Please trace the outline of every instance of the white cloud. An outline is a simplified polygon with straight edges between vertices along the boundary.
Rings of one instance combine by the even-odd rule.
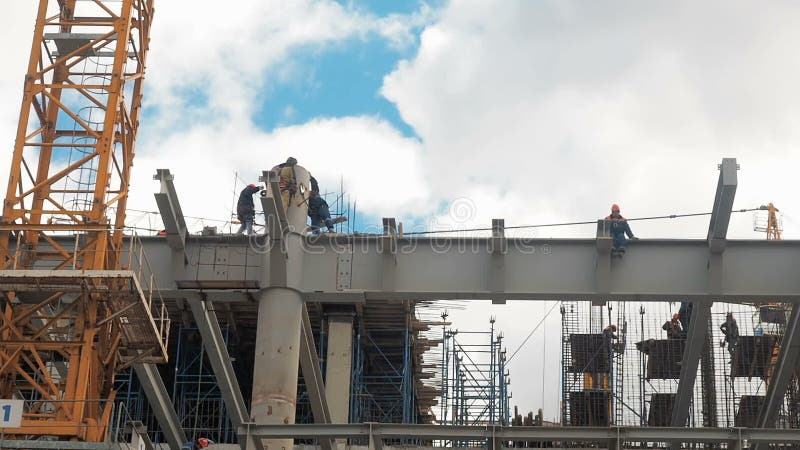
[[[644,3],[541,2],[509,1],[500,6],[490,2],[454,0],[440,14],[441,20],[424,30],[418,54],[385,78],[383,94],[396,104],[403,118],[415,129],[425,145],[426,165],[422,167],[436,192],[499,191],[507,198],[516,197],[504,215],[509,223],[536,221],[555,215],[563,220],[588,219],[604,215],[612,201],[621,203],[627,215],[635,216],[710,210],[717,176],[715,168],[723,156],[738,157],[742,165],[738,204],[745,208],[774,200],[789,211],[798,209],[788,168],[800,161],[795,147],[800,140],[800,91],[795,87],[800,71],[800,61],[790,44],[800,38],[800,31],[793,24],[800,14],[797,5],[784,1],[765,8],[746,2],[677,2],[667,7]],[[640,227],[661,235],[702,237],[705,231],[695,223],[674,221]],[[750,216],[733,224],[739,236],[758,237],[749,231]],[[477,210],[497,210],[498,199],[488,198],[476,203]]]
[[[235,196],[245,183],[256,182],[259,175],[290,156],[296,157],[319,181],[322,190],[339,191],[340,177],[344,177],[344,190],[354,196],[359,211],[389,215],[398,210],[409,210],[424,202],[429,195],[426,181],[422,179],[417,169],[420,164],[420,145],[418,141],[404,137],[386,122],[372,117],[351,117],[339,119],[319,119],[300,125],[278,129],[271,133],[262,132],[242,124],[230,123],[217,126],[195,127],[184,133],[171,135],[165,141],[145,140],[137,156],[130,203],[131,208],[152,210],[154,185],[149,181],[157,168],[170,168],[175,175],[175,182],[185,215],[227,219]],[[234,192],[234,175],[237,171],[240,179]]]
[[[279,0],[242,0],[231,6],[221,7],[214,1],[193,2],[190,10],[182,2],[162,2],[155,16],[148,76],[148,105],[159,107],[163,129],[199,120],[249,120],[258,105],[257,98],[271,77],[280,77],[285,65],[291,65],[291,52],[309,46],[316,48],[339,44],[347,40],[380,37],[396,48],[404,48],[414,42],[414,30],[432,19],[432,11],[424,5],[414,14],[379,17],[344,6],[332,0],[300,0],[287,2]],[[208,97],[208,107],[199,111],[179,96],[185,89],[196,89],[198,94]]]

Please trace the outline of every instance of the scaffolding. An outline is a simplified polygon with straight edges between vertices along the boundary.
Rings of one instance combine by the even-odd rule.
[[[175,357],[175,374],[173,384],[173,402],[179,419],[187,437],[193,441],[201,436],[217,442],[233,442],[237,432],[231,422],[209,360],[205,353],[199,331],[196,327],[179,324]],[[231,344],[230,326],[226,325],[221,327],[229,354],[236,355],[236,349]]]
[[[627,304],[623,302],[609,302],[602,307],[584,302],[562,302],[562,424],[578,426],[670,426],[688,326],[692,316],[692,304],[688,302]],[[689,413],[689,425],[708,427],[751,427],[755,425],[777,357],[788,314],[788,304],[739,304],[715,303],[712,308]],[[794,377],[778,417],[778,427],[797,427],[798,418],[797,385]],[[602,330],[609,325],[617,325],[617,339],[604,338]]]
[[[443,337],[441,369],[440,377],[442,390],[438,423],[454,425],[508,425],[510,421],[509,387],[510,383],[509,373],[506,367],[506,350],[503,346],[503,334],[495,330],[495,319],[491,317],[489,331],[466,331],[447,329],[445,324],[447,316],[444,312],[442,330]]]
[[[353,308],[353,335],[349,421],[353,423],[373,422],[418,424],[431,423],[435,419],[432,410],[439,395],[439,389],[433,381],[438,367],[438,357],[429,353],[441,342],[432,323],[425,319],[428,302],[405,301],[401,302],[373,302]],[[237,443],[236,431],[232,426],[213,371],[203,347],[200,335],[190,316],[184,314],[181,322],[173,325],[170,352],[174,356],[161,372],[187,439],[204,437],[219,443]],[[248,378],[252,371],[254,349],[251,344],[257,324],[254,305],[240,304],[218,315],[223,336],[245,400],[249,405],[251,384]],[[126,419],[144,423],[152,443],[165,442],[134,371],[129,370],[119,376],[117,386],[117,401],[126,405]],[[321,372],[325,373],[328,341],[327,326],[331,312],[320,304],[308,304],[315,345],[319,356]],[[300,374],[298,381],[296,423],[314,423],[305,379]],[[341,314],[341,308],[334,313]]]

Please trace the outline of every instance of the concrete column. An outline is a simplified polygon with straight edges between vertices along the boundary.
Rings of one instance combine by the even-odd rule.
[[[258,424],[295,424],[295,416],[303,300],[300,292],[293,288],[299,285],[302,274],[302,252],[307,220],[307,205],[305,201],[309,190],[309,173],[300,166],[296,166],[294,171],[299,190],[292,199],[286,212],[289,230],[278,239],[283,239],[286,251],[285,258],[285,267],[274,267],[270,270],[285,270],[285,274],[269,282],[259,299],[258,324],[256,336],[251,411],[252,421]],[[293,450],[293,439],[264,439],[264,450]],[[280,251],[280,246],[274,246],[269,253]],[[266,280],[271,276],[265,272]],[[252,447],[252,443],[248,443],[248,448]],[[270,261],[268,253],[265,258]]]
[[[265,291],[259,300],[258,325],[255,346],[255,357],[251,411],[252,420],[257,424],[295,424],[295,416],[302,310],[303,301],[299,292],[289,288],[275,287]],[[293,439],[276,439],[264,441],[264,449],[269,450],[293,450]]]
[[[337,314],[328,316],[328,344],[327,353],[325,390],[332,423],[339,423],[344,424],[349,422],[349,408],[351,380],[353,315]]]

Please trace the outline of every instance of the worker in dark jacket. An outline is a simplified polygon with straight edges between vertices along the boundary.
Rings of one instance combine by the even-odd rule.
[[[724,336],[724,339],[722,345],[728,344],[728,351],[732,358],[733,357],[738,343],[739,334],[738,325],[732,313],[728,312],[724,323],[719,326]]]
[[[625,248],[627,244],[626,234],[629,239],[639,239],[634,236],[627,221],[620,213],[620,208],[617,204],[613,204],[611,214],[604,219],[609,222],[610,230],[610,234],[612,238],[612,252],[621,254],[625,254]]]
[[[661,328],[666,331],[668,339],[680,339],[684,338],[683,331],[680,324],[679,319],[679,314],[675,313],[670,321],[665,322]]]
[[[319,192],[312,189],[309,194],[308,203],[308,214],[311,220],[312,233],[317,234],[319,233],[324,223],[330,233],[334,231],[334,225],[330,215],[329,206],[325,200],[319,195]]]
[[[241,191],[237,204],[237,217],[241,224],[237,233],[241,233],[246,232],[247,235],[253,235],[253,225],[255,217],[255,208],[252,196],[260,191],[262,189],[254,184],[250,184]]]

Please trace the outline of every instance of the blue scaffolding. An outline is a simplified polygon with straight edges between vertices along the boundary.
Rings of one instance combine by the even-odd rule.
[[[503,347],[503,335],[495,330],[495,319],[491,318],[489,331],[464,331],[448,329],[443,325],[443,341],[441,371],[441,397],[439,423],[455,425],[509,425],[511,416],[510,411],[509,373],[506,367],[506,351]],[[443,313],[442,318],[446,319],[447,315]]]

